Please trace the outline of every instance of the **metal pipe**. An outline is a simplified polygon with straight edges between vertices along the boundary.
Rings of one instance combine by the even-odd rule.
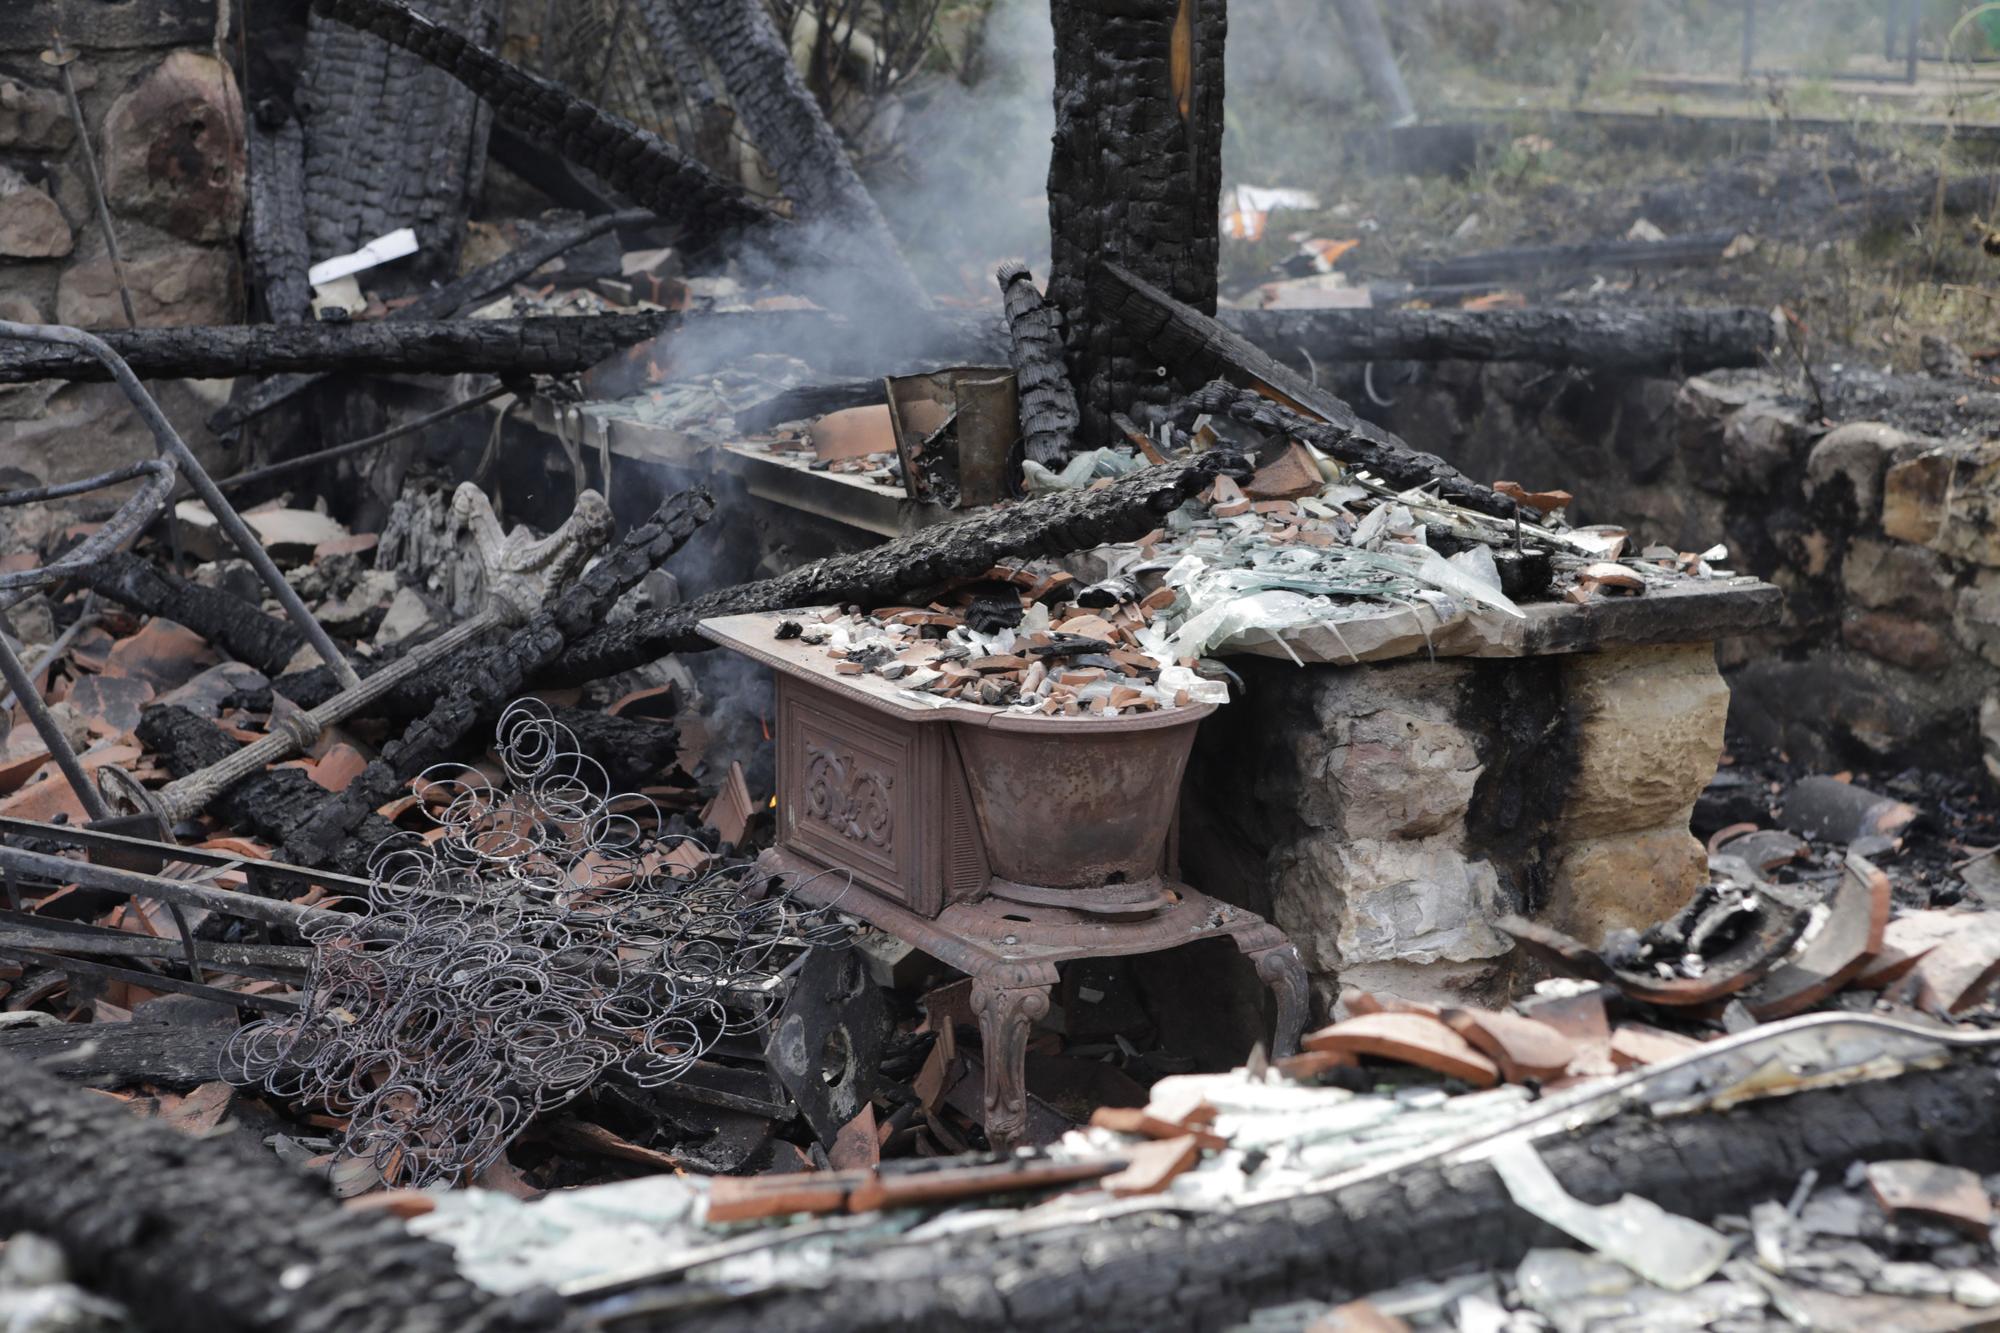
[[[110,811],[106,808],[69,742],[47,707],[5,635],[0,635],[0,676],[4,678],[90,819],[96,821],[110,818]]]
[[[152,432],[161,450],[175,460],[227,535],[344,688],[354,688],[360,679],[275,564],[266,550],[230,504],[123,359],[102,340],[82,330],[58,325],[32,325],[0,320],[0,336],[81,348],[105,365]]]
[[[100,225],[105,235],[107,251],[115,274],[124,314],[129,327],[138,328],[134,304],[114,229],[88,126],[79,101],[69,67],[76,54],[65,50],[60,33],[55,33],[53,49],[42,54],[42,61],[57,68],[82,152],[89,186]]]

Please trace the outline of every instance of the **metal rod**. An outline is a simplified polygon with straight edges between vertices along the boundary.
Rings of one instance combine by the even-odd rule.
[[[352,915],[227,890],[18,848],[0,846],[0,865],[19,873],[61,884],[74,883],[80,886],[211,910],[297,929],[326,925],[354,926],[359,919]]]
[[[122,358],[103,341],[81,330],[58,325],[32,325],[0,320],[0,336],[74,346],[90,354],[106,366],[148,426],[160,447],[175,460],[227,535],[344,688],[358,686],[359,677],[283,575],[255,535],[243,521]]]
[[[173,977],[16,946],[0,941],[0,955],[25,959],[67,974],[92,975],[154,989],[204,998],[235,1006],[289,1015],[298,1010],[298,1003],[293,1000],[226,990],[198,982],[184,981]]]
[[[42,699],[32,680],[4,635],[0,635],[0,674],[6,681],[88,816],[93,820],[109,819],[110,814],[65,735]]]
[[[83,629],[97,621],[96,596],[94,592],[88,596],[81,612],[73,623],[62,632],[31,667],[27,667],[25,672],[32,684],[51,668]],[[10,685],[6,693],[0,696],[0,714],[8,711],[14,703],[16,693]]]
[[[78,99],[69,66],[75,55],[65,50],[61,34],[53,34],[54,48],[42,56],[43,61],[57,68],[82,152],[89,186],[100,225],[105,235],[107,250],[117,282],[124,314],[129,327],[138,328],[138,322],[122,257],[117,241],[88,126]]]
[[[147,459],[128,464],[88,478],[40,487],[0,492],[0,507],[9,507],[61,498],[115,485],[155,470],[156,460]]]
[[[418,431],[487,403],[510,392],[505,386],[496,386],[484,392],[411,421],[370,436],[232,475],[217,482],[219,489],[230,490],[351,455]],[[5,503],[5,497],[0,495],[0,503]]]

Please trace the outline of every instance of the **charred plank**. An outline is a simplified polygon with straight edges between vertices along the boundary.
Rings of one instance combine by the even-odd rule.
[[[505,373],[560,374],[583,370],[629,346],[653,338],[677,320],[673,312],[656,312],[499,320],[382,321],[265,326],[243,325],[103,331],[107,340],[140,378],[216,378],[277,372],[410,374]],[[103,380],[110,376],[103,364],[71,347],[0,341],[0,384],[42,379]]]
[[[68,1082],[115,1088],[145,1083],[179,1091],[217,1079],[222,1050],[231,1032],[227,1027],[191,1026],[134,1020],[120,1023],[63,1025],[0,1031],[0,1056],[38,1064],[49,1074]]]
[[[267,317],[274,323],[287,324],[302,322],[309,312],[311,294],[307,276],[311,261],[305,214],[304,137],[302,128],[281,104],[265,103],[250,117],[248,141],[248,202],[244,232],[245,259],[252,285],[261,297]]]

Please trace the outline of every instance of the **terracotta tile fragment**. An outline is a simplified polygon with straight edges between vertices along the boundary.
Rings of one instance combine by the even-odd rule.
[[[1219,1151],[1227,1146],[1229,1140],[1206,1129],[1198,1129],[1153,1115],[1143,1108],[1102,1106],[1093,1111],[1089,1123],[1094,1127],[1156,1140],[1169,1140],[1191,1135],[1201,1148]]]
[[[1360,1300],[1334,1307],[1305,1327],[1305,1333],[1410,1333],[1410,1325],[1401,1318],[1384,1313],[1368,1301]]]
[[[361,774],[367,767],[368,759],[352,745],[341,743],[332,747],[311,766],[311,775],[316,783],[334,793],[344,792]]]
[[[1461,1079],[1478,1087],[1491,1087],[1499,1082],[1499,1067],[1439,1019],[1416,1013],[1373,1013],[1345,1020],[1307,1036],[1301,1044],[1310,1051],[1336,1051],[1393,1059]]]
[[[1276,458],[1260,467],[1242,489],[1242,494],[1255,501],[1290,500],[1318,493],[1325,484],[1316,462],[1305,448],[1294,441]]]
[[[1979,1176],[1970,1170],[1914,1159],[1873,1162],[1865,1168],[1866,1178],[1879,1204],[1892,1215],[1904,1215],[1956,1228],[1983,1241],[1989,1236],[1993,1220],[1992,1202]]]
[[[1614,1065],[1620,1071],[1674,1059],[1702,1045],[1700,1041],[1643,1024],[1629,1023],[1620,1026],[1611,1036],[1610,1051]]]
[[[215,664],[219,659],[200,636],[170,621],[155,616],[133,636],[115,642],[107,657],[102,674],[115,677],[130,677],[145,681],[157,692],[170,690],[184,683],[205,668]]]
[[[1563,1075],[1577,1052],[1572,1042],[1550,1025],[1509,1013],[1474,1009],[1445,1009],[1440,1016],[1446,1024],[1496,1064],[1507,1081],[1547,1080]]]
[[[1199,1159],[1201,1147],[1194,1135],[1187,1135],[1177,1138],[1143,1143],[1130,1152],[1128,1164],[1123,1170],[1103,1178],[1100,1186],[1115,1197],[1125,1197],[1155,1194],[1164,1191],[1177,1176],[1192,1168]]]

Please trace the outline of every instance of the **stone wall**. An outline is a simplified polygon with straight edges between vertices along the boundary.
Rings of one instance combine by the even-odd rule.
[[[142,326],[230,323],[242,317],[238,249],[246,193],[244,127],[236,76],[215,45],[225,37],[220,0],[127,0],[119,4],[11,0],[0,23],[0,319],[121,329],[126,323],[116,275],[92,196],[86,160],[55,68],[41,57],[59,26],[72,59],[68,67],[97,157],[137,319]],[[0,389],[0,487],[82,477],[151,451],[151,440],[114,386],[40,384]],[[210,443],[200,420],[218,405],[227,385],[157,382],[150,386],[191,444]]]
[[[1774,582],[1787,592],[1784,622],[1756,638],[1723,641],[1718,658],[1734,692],[1731,716],[1745,736],[1821,769],[1911,764],[1978,767],[1983,748],[1988,770],[2000,779],[2000,541],[1992,522],[2000,507],[2000,394],[1979,377],[1890,376],[1851,366],[1819,368],[1818,403],[1805,384],[1762,372],[1726,372],[1685,381],[1586,376],[1537,366],[1451,364],[1376,370],[1374,385],[1394,406],[1370,412],[1473,475],[1574,492],[1573,521],[1627,525],[1640,542],[1690,551],[1725,542],[1728,567]],[[1358,377],[1340,386],[1359,405],[1368,401]]]
[[[1612,930],[1642,928],[1677,911],[1707,878],[1704,850],[1688,831],[1689,813],[1719,760],[1728,695],[1708,644],[1688,644],[1511,660],[1416,660],[1356,667],[1298,667],[1262,658],[1231,659],[1246,681],[1240,698],[1205,722],[1184,788],[1180,859],[1189,883],[1269,915],[1297,941],[1324,1005],[1344,982],[1416,998],[1486,997],[1505,989],[1511,942],[1490,923],[1505,912],[1527,912],[1596,944]]]

